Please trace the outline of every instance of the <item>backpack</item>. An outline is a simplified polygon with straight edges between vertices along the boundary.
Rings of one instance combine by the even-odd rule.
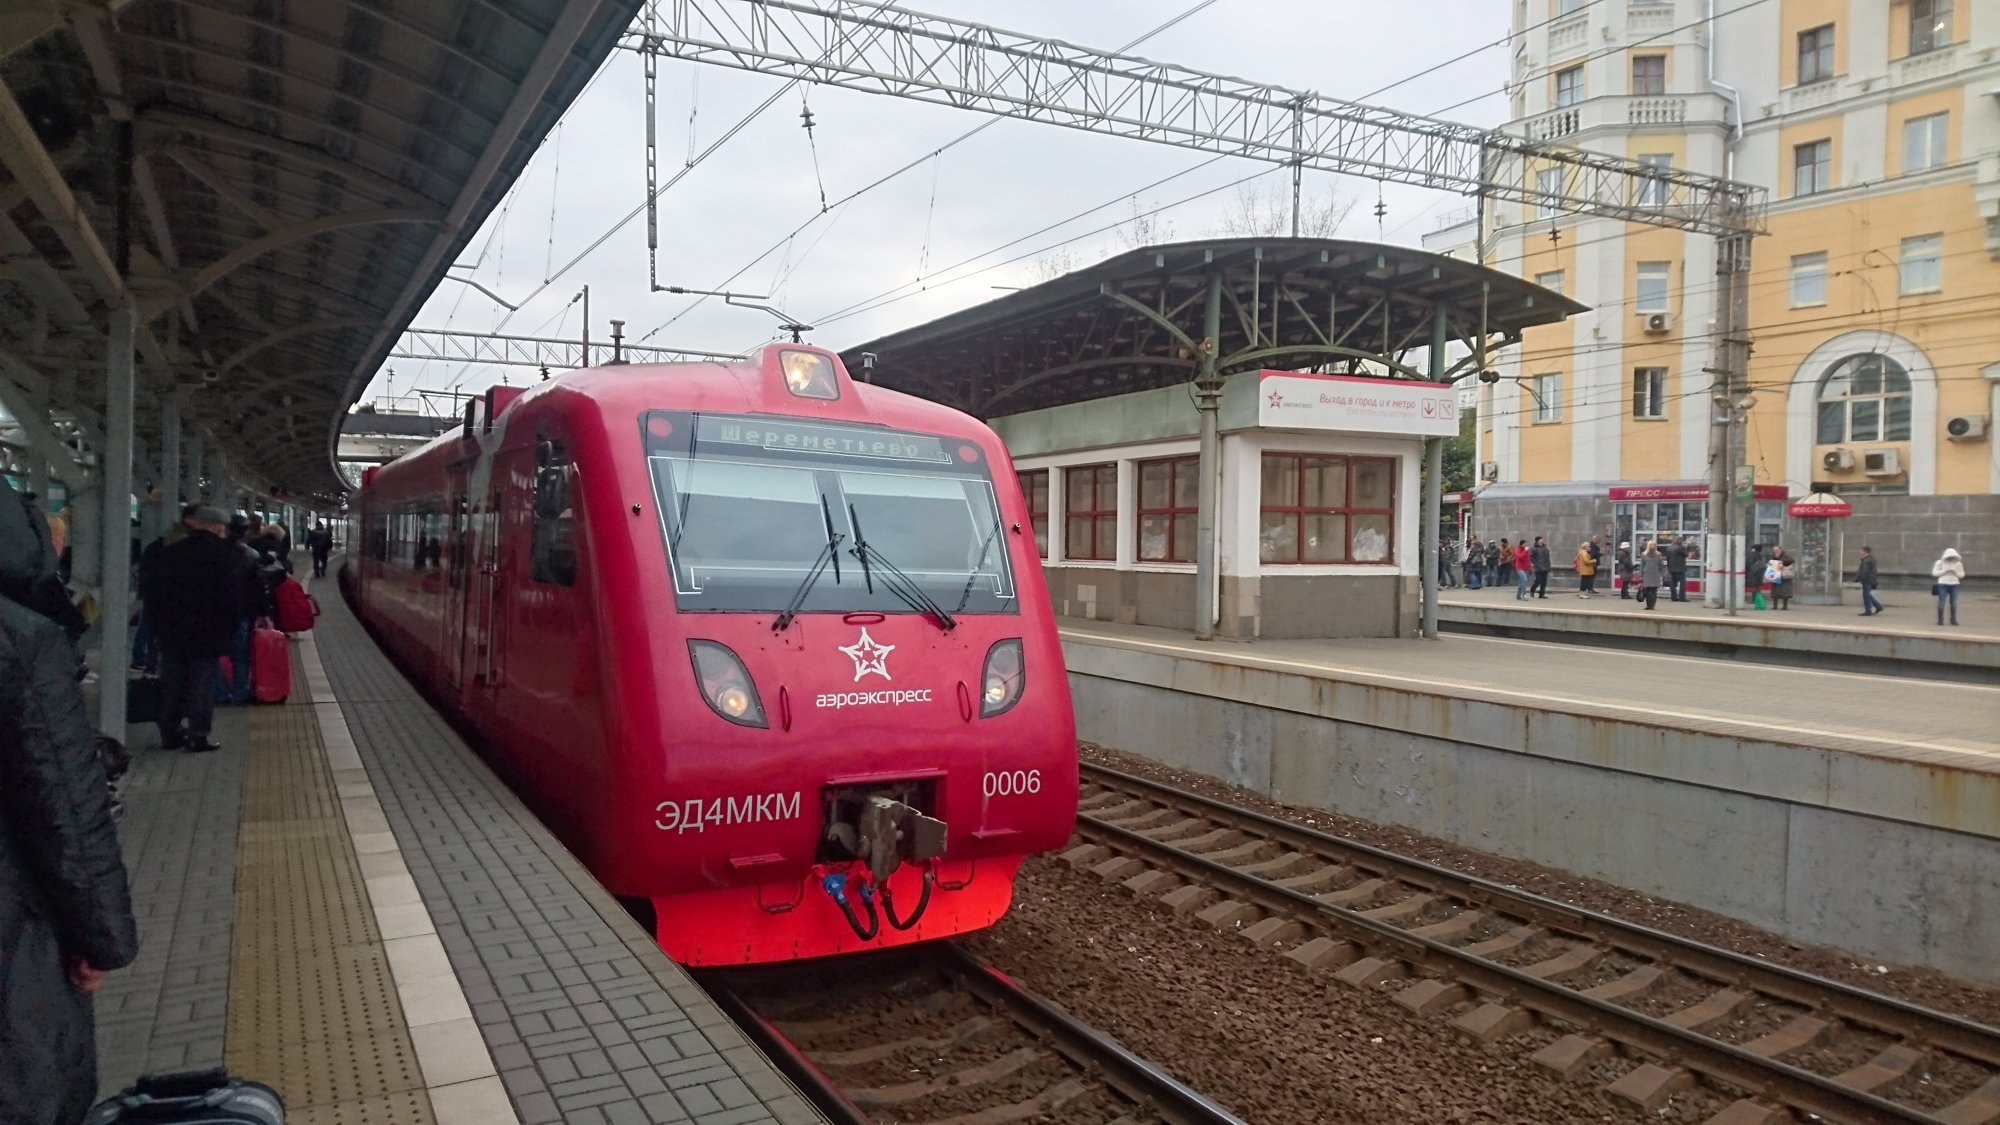
[[[276,625],[282,633],[296,633],[310,631],[313,627],[320,610],[315,598],[306,592],[297,580],[287,575],[278,581],[273,591]]]

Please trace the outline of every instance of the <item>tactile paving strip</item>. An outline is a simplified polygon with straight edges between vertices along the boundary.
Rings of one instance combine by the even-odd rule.
[[[311,708],[301,697],[286,706],[258,708],[250,717],[240,836],[225,1057],[233,1072],[272,1084],[286,1098],[290,1121],[320,1125],[431,1125],[434,1118],[377,929]]]

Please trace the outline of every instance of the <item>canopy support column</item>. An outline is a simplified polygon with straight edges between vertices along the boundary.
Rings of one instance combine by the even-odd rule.
[[[1439,548],[1442,490],[1442,453],[1444,438],[1430,437],[1424,440],[1424,487],[1419,541],[1421,584],[1421,609],[1420,636],[1438,640]],[[1447,368],[1446,351],[1448,340],[1448,306],[1441,301],[1432,308],[1429,371],[1433,381],[1444,382]]]
[[[101,464],[100,513],[101,568],[99,634],[100,639],[98,720],[100,733],[123,741],[126,735],[126,694],[124,689],[129,653],[128,619],[131,596],[129,550],[134,443],[134,374],[135,314],[129,302],[114,309],[110,315],[107,348],[105,431],[106,443]]]
[[[1203,335],[1199,345],[1201,370],[1194,394],[1200,422],[1194,636],[1199,640],[1211,640],[1216,617],[1217,575],[1216,527],[1222,468],[1219,444],[1219,410],[1221,383],[1217,376],[1217,355],[1221,324],[1222,275],[1213,269],[1208,273]]]

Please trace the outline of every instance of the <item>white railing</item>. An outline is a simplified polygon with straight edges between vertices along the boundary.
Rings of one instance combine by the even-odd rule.
[[[1626,11],[1626,29],[1628,33],[1655,33],[1672,27],[1674,22],[1674,6],[1671,0],[1632,0]]]
[[[1628,123],[1634,125],[1682,124],[1688,119],[1688,100],[1682,97],[1633,97],[1628,102]]]
[[[1898,86],[1921,82],[1947,75],[1956,68],[1958,48],[1955,44],[1899,60],[1892,66],[1893,81]]]
[[[1548,33],[1549,53],[1551,58],[1557,57],[1560,52],[1572,50],[1587,44],[1588,20],[1587,11],[1578,13],[1550,26]]]
[[[1579,130],[1581,117],[1580,110],[1575,107],[1567,107],[1530,120],[1526,127],[1526,135],[1530,140],[1539,141],[1555,140],[1575,133]]]
[[[1784,92],[1784,110],[1789,113],[1821,107],[1839,99],[1841,84],[1837,79],[1826,79],[1806,85],[1792,87]]]

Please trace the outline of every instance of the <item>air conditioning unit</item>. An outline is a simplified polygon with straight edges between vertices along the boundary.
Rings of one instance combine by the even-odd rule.
[[[1822,467],[1827,470],[1834,471],[1849,471],[1854,467],[1855,459],[1852,451],[1845,448],[1837,448],[1825,452],[1822,456]]]
[[[1488,460],[1481,463],[1480,470],[1480,476],[1483,481],[1491,482],[1497,481],[1499,474],[1499,465],[1497,461]]]
[[[1863,459],[1863,470],[1866,475],[1879,477],[1894,477],[1902,474],[1899,451],[1894,449],[1865,452]]]
[[[1950,418],[1947,422],[1945,428],[1948,440],[1957,441],[1970,441],[1983,440],[1987,435],[1990,423],[1990,415],[1962,415]]]
[[[1672,330],[1672,318],[1670,313],[1651,313],[1646,315],[1645,330],[1648,334],[1665,334]]]

